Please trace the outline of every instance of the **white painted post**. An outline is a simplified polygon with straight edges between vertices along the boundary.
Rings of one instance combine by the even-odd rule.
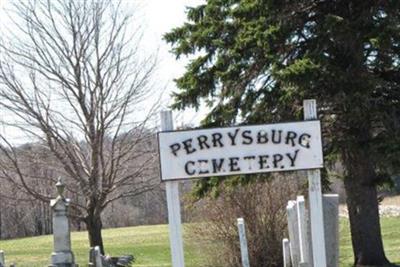
[[[305,201],[304,196],[297,196],[296,204],[298,221],[299,244],[300,252],[300,263],[310,263],[309,254],[309,238],[307,228],[307,223],[308,221],[306,216]]]
[[[309,189],[310,213],[311,223],[312,249],[313,251],[313,262],[315,267],[326,267],[326,258],[325,243],[324,230],[323,209],[321,187],[321,183],[320,170],[308,170],[307,173],[308,177]],[[315,99],[310,100],[304,100],[303,104],[304,112],[304,120],[317,120],[317,108]]]
[[[170,241],[172,264],[173,267],[184,267],[184,259],[183,246],[181,224],[181,216],[179,194],[179,181],[166,181],[166,189],[168,212]],[[173,129],[172,111],[162,111],[160,115],[161,115],[161,131],[169,131]]]
[[[5,267],[5,264],[4,251],[0,250],[0,267]]]
[[[288,239],[286,238],[282,240],[282,244],[283,258],[283,267],[291,267],[290,252],[290,243]]]
[[[237,221],[239,234],[240,246],[241,252],[242,266],[245,267],[250,267],[248,251],[246,234],[245,230],[245,226],[244,219],[242,218],[238,218]]]

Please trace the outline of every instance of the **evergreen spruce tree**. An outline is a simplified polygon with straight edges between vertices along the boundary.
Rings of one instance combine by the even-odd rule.
[[[383,250],[378,210],[377,185],[398,172],[400,143],[400,1],[344,0],[330,1],[300,0],[296,1],[280,0],[209,0],[204,4],[187,10],[187,23],[166,34],[164,39],[172,45],[173,52],[177,57],[188,56],[192,58],[183,76],[176,80],[179,90],[175,95],[174,109],[184,109],[190,107],[198,108],[204,102],[211,110],[203,122],[207,126],[222,126],[237,123],[264,123],[301,119],[302,99],[317,98],[320,118],[323,124],[324,146],[326,158],[341,162],[345,170],[344,182],[346,191],[355,260],[355,266],[391,266]]]

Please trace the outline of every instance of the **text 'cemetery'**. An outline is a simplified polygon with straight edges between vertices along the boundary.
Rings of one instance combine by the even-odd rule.
[[[265,125],[245,126],[226,128],[205,129],[189,131],[175,131],[159,133],[159,139],[161,163],[161,174],[163,180],[197,177],[216,176],[232,174],[253,173],[318,168],[322,166],[321,134],[319,121],[305,121],[307,122],[284,123]]]

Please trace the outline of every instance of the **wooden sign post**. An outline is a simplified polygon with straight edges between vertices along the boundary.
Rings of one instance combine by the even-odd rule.
[[[325,240],[324,231],[323,208],[322,200],[321,183],[320,170],[318,169],[307,171],[309,188],[310,217],[311,219],[311,237],[312,241],[313,261],[315,267],[319,266],[326,267],[326,255]],[[304,116],[304,120],[317,120],[317,113],[316,100],[304,100],[303,104]]]
[[[314,267],[326,267],[325,247],[323,217],[320,173],[318,169],[323,167],[323,160],[320,121],[317,121],[315,100],[304,100],[304,117],[305,121],[260,125],[178,131],[173,131],[172,111],[165,111],[161,113],[161,131],[158,135],[161,180],[166,182],[171,251],[173,267],[184,267],[184,262],[178,181],[193,178],[283,171],[308,170],[312,242]]]
[[[168,210],[169,229],[170,233],[170,243],[172,262],[172,267],[184,267],[184,259],[183,246],[181,224],[180,197],[179,199],[179,181],[166,181],[166,190]],[[172,131],[173,127],[172,112],[170,111],[162,111],[161,114],[161,131]]]

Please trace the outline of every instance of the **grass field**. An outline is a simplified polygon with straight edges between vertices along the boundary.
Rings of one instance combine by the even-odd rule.
[[[399,264],[400,262],[400,217],[387,217],[381,219],[381,223],[383,239],[386,254],[389,260]],[[340,224],[340,266],[346,267],[351,266],[353,260],[351,240],[349,228],[349,223],[347,219],[341,219]]]
[[[122,255],[133,254],[137,259],[134,266],[147,267],[170,266],[170,253],[168,243],[168,234],[166,225],[157,225],[153,226],[144,226],[124,228],[108,229],[103,232],[104,243],[108,254],[113,255]],[[17,267],[41,267],[49,265],[50,257],[52,250],[52,236],[41,236],[39,237],[25,238],[0,241],[0,249],[5,251],[7,264],[17,263]],[[72,232],[72,243],[73,249],[77,263],[81,266],[87,266],[89,249],[86,232]],[[185,257],[187,261],[187,266],[201,267],[201,254],[197,253],[199,244],[190,240],[185,239]]]
[[[137,260],[134,266],[149,267],[157,267],[170,266],[170,259],[168,241],[167,225],[157,225],[155,226],[144,226],[125,228],[109,229],[104,231],[103,235],[107,253],[113,255],[134,254]],[[52,236],[37,237],[0,241],[0,249],[6,251],[6,259],[8,264],[17,263],[17,267],[39,267],[48,266],[52,245]],[[385,248],[388,256],[391,261],[400,262],[400,218],[384,218],[382,221],[383,235]],[[185,238],[185,259],[187,267],[204,267],[206,255],[202,254],[203,248],[209,245],[205,243]],[[348,220],[342,219],[340,225],[340,266],[351,266],[352,260],[351,242],[350,238]],[[73,232],[72,237],[73,249],[77,262],[82,266],[87,266],[88,251],[87,236],[85,232]],[[214,250],[216,254],[219,250]]]

